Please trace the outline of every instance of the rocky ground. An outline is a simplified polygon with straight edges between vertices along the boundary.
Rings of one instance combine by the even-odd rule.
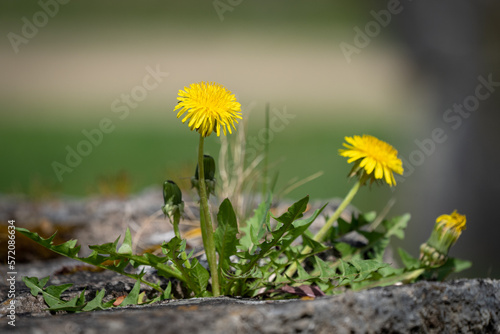
[[[134,285],[134,280],[106,271],[98,272],[87,267],[77,267],[80,263],[47,253],[19,235],[16,238],[16,282],[15,286],[16,316],[16,333],[99,333],[104,332],[227,333],[447,333],[500,333],[500,281],[487,279],[464,279],[440,283],[422,282],[410,285],[384,287],[309,300],[276,301],[262,300],[248,300],[226,297],[206,299],[169,300],[151,305],[120,307],[109,310],[75,314],[52,314],[45,310],[46,306],[41,296],[34,297],[21,280],[23,276],[51,277],[49,284],[75,284],[63,294],[64,298],[75,296],[85,289],[87,295],[93,296],[98,290],[105,289],[107,300],[126,295]],[[151,189],[128,199],[95,198],[86,200],[62,199],[33,202],[11,197],[0,198],[0,216],[2,223],[14,218],[17,226],[35,230],[46,237],[58,229],[61,242],[76,237],[82,245],[102,243],[112,241],[125,232],[126,226],[131,228],[137,252],[148,249],[172,237],[172,228],[159,209],[162,203],[161,192],[157,189]],[[9,324],[10,286],[6,284],[8,269],[4,264],[1,268],[0,297],[0,329],[5,330],[13,327]],[[199,247],[200,243],[195,202],[187,202],[186,218],[182,227],[191,247]],[[2,245],[6,245],[6,229],[3,225],[0,235]],[[337,202],[333,201],[326,209],[326,214],[331,214]],[[279,214],[286,210],[287,203],[273,209]],[[89,250],[83,246],[81,255],[89,255]],[[311,209],[324,203],[312,203]],[[321,225],[322,218],[315,224]]]
[[[265,301],[236,299],[224,297],[166,301],[146,306],[131,306],[87,313],[51,315],[46,312],[40,314],[41,299],[30,296],[26,289],[20,291],[18,302],[23,312],[17,313],[16,332],[21,333],[102,333],[109,332],[132,333],[336,333],[500,333],[500,281],[487,279],[463,279],[444,283],[422,282],[410,285],[384,287],[309,300]],[[122,292],[131,289],[132,284],[115,282],[111,279],[105,286]],[[6,306],[2,305],[0,309],[2,315],[0,327],[2,331],[10,328],[5,317]]]

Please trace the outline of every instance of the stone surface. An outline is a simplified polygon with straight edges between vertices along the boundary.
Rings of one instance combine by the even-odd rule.
[[[500,281],[487,279],[463,279],[443,283],[421,282],[410,285],[392,286],[308,300],[268,301],[246,300],[225,297],[167,301],[152,305],[126,307],[88,313],[52,315],[44,314],[33,315],[28,312],[17,316],[16,333],[104,333],[108,332],[127,333],[283,333],[500,333]],[[0,328],[3,331],[9,328],[6,317],[2,317]]]

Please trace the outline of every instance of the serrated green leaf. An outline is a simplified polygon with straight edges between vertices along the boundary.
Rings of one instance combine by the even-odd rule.
[[[388,264],[380,262],[376,260],[351,260],[350,262],[356,269],[358,273],[357,272],[357,277],[355,277],[353,281],[356,282],[362,281],[366,279],[372,274],[380,269],[388,266]]]
[[[402,248],[398,248],[398,253],[406,269],[409,270],[415,269],[420,267],[420,263],[419,259],[415,258],[408,253],[403,249]]]
[[[164,242],[161,246],[161,251],[170,261],[177,260],[181,252],[180,249],[182,241],[182,240],[177,237],[173,237],[168,243]]]
[[[377,239],[377,235],[379,235],[379,240],[375,242],[371,242],[368,246],[364,247],[367,251],[365,253],[366,257],[382,262],[383,261],[383,257],[387,247],[389,245],[390,239],[384,235],[383,234],[379,234],[375,232],[370,232],[375,235],[375,240]],[[363,235],[367,235],[364,232]]]
[[[355,253],[357,249],[349,244],[348,244],[344,242],[339,242],[335,244],[335,248],[340,252],[341,256],[342,257],[346,257],[351,255]]]
[[[160,300],[166,300],[171,298],[171,295],[172,285],[171,281],[169,281],[167,287],[163,292],[160,297]]]
[[[163,257],[157,256],[153,254],[149,253],[144,253],[142,256],[147,260],[152,267],[157,267],[158,264],[162,264],[168,261],[168,259],[167,257]]]
[[[43,292],[43,289],[46,284],[50,278],[50,276],[45,277],[39,280],[37,277],[26,277],[26,276],[22,278],[22,279],[25,284],[30,290],[31,294],[36,297],[38,294]]]
[[[102,303],[102,301],[105,295],[105,290],[103,289],[97,293],[94,299],[93,299],[86,304],[82,309],[82,311],[88,311],[101,310],[106,308]]]
[[[340,258],[338,268],[342,276],[339,281],[339,285],[342,285],[351,282],[355,277],[357,273],[357,271],[355,267],[351,264],[341,259]]]
[[[406,215],[399,216],[389,220],[384,220],[382,223],[386,230],[386,234],[385,232],[386,237],[390,237],[394,235],[395,236],[400,239],[404,239],[404,231],[407,226],[409,219],[410,221],[411,215],[409,214],[404,214]]]
[[[85,294],[86,288],[84,288],[80,295],[78,299],[77,298],[76,306],[83,306],[81,307],[85,306]]]
[[[228,271],[231,263],[230,257],[236,253],[238,242],[237,236],[238,232],[238,226],[235,213],[229,200],[225,199],[220,205],[217,217],[218,225],[214,235],[216,249],[219,255],[219,266],[224,270]]]
[[[84,308],[85,304],[85,297],[84,295],[85,291],[82,291],[79,296],[75,296],[75,297],[68,301],[61,300],[60,302],[52,305],[48,305],[50,306],[48,310],[53,311],[58,311],[77,312],[81,311]]]
[[[275,217],[273,218],[284,225],[288,225],[291,224],[298,219],[302,217],[303,214],[307,208],[307,205],[309,200],[309,196],[307,196],[296,202],[289,207],[287,211],[280,216],[279,217]]]
[[[297,269],[297,280],[301,281],[305,281],[311,279],[312,277],[303,267],[302,265],[298,264]]]
[[[77,256],[79,252],[81,246],[77,246],[77,240],[71,240],[59,245],[53,245],[50,249],[60,254],[63,254],[68,257],[73,258]]]
[[[254,215],[244,223],[246,224],[242,227],[241,226],[241,231],[243,234],[239,241],[240,247],[243,251],[247,251],[252,254],[255,248],[254,246],[257,245],[264,235],[266,231],[264,227],[266,226],[269,221],[270,216],[269,212],[271,205],[271,197],[269,196],[266,201],[259,204],[258,208],[254,211]]]
[[[36,296],[40,293],[43,297],[48,306],[51,307],[60,303],[65,302],[60,299],[61,292],[62,293],[74,284],[66,284],[58,286],[50,286],[47,288],[43,288],[49,279],[49,277],[45,277],[39,281],[37,277],[23,277],[22,280],[30,290],[32,295]]]
[[[253,266],[258,263],[259,260],[265,256],[267,256],[269,251],[279,243],[284,234],[288,232],[292,227],[293,222],[297,219],[301,217],[303,213],[306,209],[309,198],[309,196],[307,196],[293,204],[287,211],[279,217],[275,218],[275,219],[282,224],[279,228],[271,233],[272,237],[270,241],[265,241],[260,244],[261,251],[255,255],[247,266],[243,273],[245,273],[252,270]]]
[[[32,294],[35,296],[41,293],[45,302],[48,306],[50,311],[61,311],[76,312],[82,309],[85,305],[85,290],[83,291],[77,296],[68,301],[61,299],[61,294],[74,284],[66,284],[55,286],[49,286],[45,288],[44,287],[50,277],[46,277],[41,280],[35,277],[23,277],[23,281],[30,289]]]
[[[38,233],[32,232],[24,228],[16,227],[16,231],[19,232],[27,237],[40,244],[43,246],[50,246],[57,233],[57,231],[51,236],[48,238],[44,238],[39,236]]]
[[[186,240],[182,240],[177,237],[173,237],[168,243],[162,245],[162,250],[167,257],[167,258],[171,260],[181,275],[182,280],[186,283],[187,287],[193,291],[197,297],[205,295],[206,288],[208,284],[209,274],[207,270],[195,259],[188,266],[184,266],[184,263],[189,261],[181,258],[182,253],[186,247]]]
[[[401,274],[405,271],[405,268],[395,268],[388,266],[378,270],[378,272],[382,277],[386,277],[393,276]]]
[[[264,281],[273,271],[268,270],[274,265],[276,268],[283,269],[284,264],[280,264],[279,255],[286,250],[280,248],[280,244],[290,241],[284,236],[295,228],[293,222],[302,217],[303,212],[306,210],[309,197],[307,196],[292,205],[287,211],[279,217],[274,218],[278,223],[276,230],[271,232],[270,236],[264,240],[259,245],[260,251],[254,255],[247,251],[241,252],[237,254],[243,261],[238,264],[234,265],[238,270],[237,274],[243,278],[237,282],[233,282],[236,286],[235,291],[240,291],[242,296],[246,291],[253,290],[244,286],[247,278],[251,277],[256,280],[257,284]],[[268,259],[265,265],[257,267],[259,261],[267,256]],[[297,228],[299,228],[303,225],[299,222]],[[247,259],[250,262],[244,263]],[[256,277],[257,274],[263,277]],[[305,225],[307,222],[301,222]],[[264,279],[259,281],[260,278]]]
[[[400,273],[396,273],[393,275],[375,280],[368,280],[356,283],[353,283],[351,287],[354,291],[358,291],[362,289],[387,286],[402,282],[405,283],[411,283],[415,281],[424,271],[424,269],[418,269],[407,272]],[[381,267],[380,271],[384,271],[386,269]]]
[[[449,259],[452,264],[454,268],[454,272],[456,273],[467,269],[471,267],[472,266],[472,262],[471,261],[463,260],[455,258],[451,258]]]
[[[73,284],[69,283],[65,284],[59,285],[52,285],[45,288],[44,291],[48,294],[57,298],[60,298],[61,294],[69,288],[73,286]]]
[[[306,257],[323,252],[330,248],[317,241],[316,241],[312,238],[304,234],[303,236],[302,234],[303,246],[306,247],[310,247],[311,250],[310,253],[306,254]]]
[[[283,269],[291,263],[289,262],[309,257],[324,251],[329,248],[316,241],[311,237],[308,236],[307,230],[314,221],[326,206],[326,203],[324,206],[317,210],[309,217],[305,219],[299,219],[294,221],[285,235],[282,236],[280,240],[276,243],[275,248],[271,250],[268,256],[275,265],[275,269],[279,270]],[[302,247],[298,246],[290,246],[300,235],[302,238]],[[301,254],[300,250],[308,245],[312,250],[307,254]],[[278,259],[284,253],[287,258]]]
[[[207,287],[210,276],[209,272],[199,263],[197,259],[194,259],[191,264],[193,266],[188,270],[189,275],[198,287],[199,288],[195,291],[201,292],[205,292]]]
[[[320,274],[318,278],[325,279],[330,279],[336,275],[335,270],[329,267],[327,263],[322,260],[318,257],[314,255],[314,258],[316,266],[315,266],[318,271],[319,269]]]
[[[95,265],[99,265],[109,259],[109,257],[103,256],[99,254],[96,250],[93,250],[91,254],[88,257],[84,258],[74,258],[84,262]]]
[[[185,241],[177,237],[173,237],[168,243],[164,243],[162,246],[162,252],[171,260],[177,259],[181,253],[185,248]]]
[[[353,259],[349,261],[344,261],[341,259],[338,267],[342,275],[339,284],[340,285],[350,284],[352,287],[355,283],[362,282],[367,280],[375,273],[379,270],[388,266],[388,264],[384,263],[374,260]]]
[[[371,223],[376,217],[376,212],[370,212],[362,214],[352,213],[350,222],[347,221],[340,217],[337,220],[337,225],[330,229],[328,236],[328,240],[335,243],[337,239],[353,231],[359,231],[364,226]]]
[[[319,243],[315,242],[313,239],[308,237],[305,233],[318,216],[323,211],[327,204],[324,205],[324,206],[318,209],[309,217],[305,219],[298,219],[292,222],[292,225],[286,236],[282,238],[282,242],[279,243],[279,247],[284,250],[289,248],[292,243],[300,236],[309,241],[308,245],[313,249],[313,254],[317,249],[317,251],[323,251],[327,249],[327,247],[325,247]],[[322,248],[321,250],[318,248]]]
[[[92,245],[88,247],[93,251],[88,257],[78,257],[77,254],[80,246],[76,246],[76,240],[72,240],[61,245],[53,245],[52,240],[55,234],[49,238],[45,239],[36,234],[20,227],[18,231],[37,243],[57,253],[82,262],[93,265],[116,272],[134,279],[141,279],[139,275],[126,272],[124,270],[131,261],[136,267],[138,264],[155,266],[162,275],[166,277],[174,277],[185,283],[186,279],[178,270],[159,262],[153,265],[149,261],[148,257],[125,254],[121,254],[117,252],[117,246],[120,236],[112,243],[106,243],[102,245]],[[144,281],[143,282],[160,291],[162,291],[159,285]]]
[[[90,249],[102,254],[113,254],[117,253],[117,245],[119,241],[120,237],[119,235],[115,240],[114,242],[110,243],[105,243],[101,245],[90,245],[88,246]]]
[[[77,240],[71,240],[59,245],[53,245],[53,240],[58,232],[56,232],[48,238],[43,238],[37,233],[31,232],[27,229],[16,227],[16,230],[30,239],[47,248],[59,254],[73,258],[77,256],[78,252],[79,252],[80,246],[76,246]]]
[[[118,251],[119,254],[125,254],[132,255],[132,241],[130,229],[127,226],[127,228],[124,240]]]
[[[135,282],[134,286],[130,292],[120,304],[119,306],[133,305],[137,305],[139,301],[138,299],[140,294],[140,281],[136,281],[136,284]]]
[[[144,291],[143,291],[139,294],[137,304],[140,305],[145,303],[146,292]]]

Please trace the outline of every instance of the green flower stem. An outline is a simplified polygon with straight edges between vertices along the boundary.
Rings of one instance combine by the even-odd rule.
[[[331,217],[328,220],[313,238],[314,241],[320,242],[324,241],[328,231],[336,220],[340,217],[341,214],[351,202],[354,197],[361,186],[365,181],[362,176],[354,185]],[[292,277],[295,273],[298,265],[297,262],[293,262],[288,268],[285,273],[288,277]],[[301,255],[305,255],[310,253],[312,249],[308,245],[302,250]]]
[[[210,215],[206,190],[206,185],[204,175],[204,157],[203,153],[204,145],[204,136],[200,133],[199,149],[198,154],[199,184],[200,206],[200,215],[203,215],[204,219],[200,219],[204,247],[207,257],[212,278],[212,288],[213,296],[216,297],[220,295],[220,290],[215,248],[214,233]]]
[[[341,214],[351,202],[354,197],[362,184],[362,180],[360,179],[353,186],[335,212],[328,220],[318,232],[313,239],[318,242],[322,242],[325,238],[328,231],[335,221],[339,218]]]
[[[175,211],[173,214],[173,222],[172,222],[175,235],[177,237],[180,239],[182,239],[180,233],[179,226],[180,218],[180,214],[179,210],[175,210]]]

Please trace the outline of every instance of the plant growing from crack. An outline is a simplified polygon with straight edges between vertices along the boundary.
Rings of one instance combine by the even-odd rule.
[[[265,190],[265,198],[249,217],[239,222],[231,202],[226,198],[221,202],[216,215],[217,226],[214,230],[208,198],[214,192],[216,181],[216,165],[213,158],[204,154],[204,140],[213,133],[227,135],[242,116],[241,107],[234,95],[221,85],[201,82],[179,91],[178,103],[174,110],[178,110],[177,118],[186,113],[182,121],[199,134],[197,166],[192,182],[200,197],[200,224],[208,268],[204,267],[198,258],[187,252],[186,240],[182,238],[179,227],[184,207],[181,191],[173,181],[166,181],[163,186],[164,203],[162,210],[172,223],[175,236],[161,245],[162,255],[134,254],[130,229],[126,231],[123,241],[119,245],[120,237],[111,243],[89,246],[93,253],[87,257],[78,257],[80,247],[75,239],[59,245],[53,245],[54,235],[46,239],[22,227],[16,230],[39,244],[59,254],[101,268],[111,270],[136,280],[133,291],[124,299],[125,303],[149,303],[172,297],[172,282],[180,284],[185,297],[235,296],[271,298],[312,297],[340,293],[346,289],[356,290],[400,282],[409,283],[421,279],[444,279],[448,274],[468,268],[471,262],[448,258],[448,250],[456,241],[465,227],[466,217],[455,212],[438,217],[435,227],[428,241],[422,245],[420,259],[415,258],[400,248],[398,252],[403,266],[399,268],[383,261],[383,255],[392,237],[403,239],[410,216],[405,215],[388,219],[374,213],[353,213],[348,221],[340,216],[362,185],[368,183],[387,183],[390,187],[396,184],[393,173],[402,174],[403,168],[395,148],[371,135],[346,137],[345,149],[338,150],[353,166],[349,176],[358,179],[335,212],[315,235],[308,230],[325,206],[307,214],[309,195],[299,200],[278,217],[271,213],[272,193]],[[60,295],[69,285],[45,287],[49,277],[41,279],[25,276],[24,281],[34,295],[42,294],[51,311],[81,312],[116,306],[124,301],[103,302],[104,291],[100,291],[94,299],[87,301],[83,293],[70,300],[64,300]],[[144,267],[155,268],[157,275],[169,279],[168,284],[145,279]],[[157,292],[156,298],[146,299],[139,292],[141,282]],[[348,243],[346,236],[356,234],[364,238],[362,243]]]

